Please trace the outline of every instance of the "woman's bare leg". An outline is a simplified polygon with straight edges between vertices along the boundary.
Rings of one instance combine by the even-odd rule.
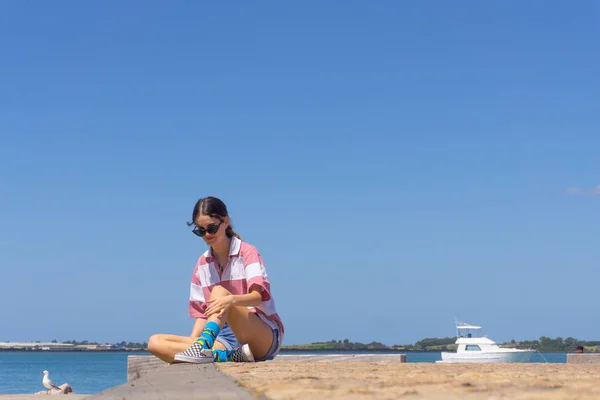
[[[151,354],[168,363],[173,363],[175,354],[185,351],[198,339],[190,336],[183,336],[164,334],[156,334],[151,336],[148,342],[148,349]],[[214,344],[213,349],[218,349],[225,350],[225,346],[217,340]]]
[[[225,323],[227,323],[236,337],[240,345],[248,344],[255,358],[259,359],[264,357],[268,352],[271,347],[273,340],[273,336],[272,329],[254,313],[250,311],[247,307],[231,306],[227,312],[220,318],[213,316],[209,317],[209,321],[217,322],[222,328]],[[221,286],[216,286],[212,289],[210,298],[212,299],[224,296],[231,295],[229,291]]]

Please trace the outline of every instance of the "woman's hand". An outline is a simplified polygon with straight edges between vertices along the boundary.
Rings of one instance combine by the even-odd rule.
[[[233,295],[226,295],[228,296],[219,297],[215,299],[208,300],[207,302],[209,305],[205,312],[206,316],[216,315],[218,318],[222,317],[225,312],[233,305],[234,299]]]

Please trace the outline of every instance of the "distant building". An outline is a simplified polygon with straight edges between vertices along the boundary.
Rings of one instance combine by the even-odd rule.
[[[60,343],[40,342],[0,342],[0,350],[42,350],[49,351],[66,350],[70,350],[74,348],[73,344]]]
[[[95,344],[82,344],[74,346],[75,349],[84,350],[95,350],[99,348],[99,346]]]

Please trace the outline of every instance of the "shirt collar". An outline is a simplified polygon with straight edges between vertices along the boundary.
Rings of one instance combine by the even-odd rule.
[[[239,254],[241,246],[241,240],[235,236],[234,235],[231,239],[230,249],[229,254],[230,258],[232,256],[236,256]]]
[[[229,257],[240,255],[239,254],[241,246],[241,240],[235,236],[234,235],[231,239],[229,253]],[[208,257],[213,257],[212,248],[213,247],[209,247],[208,252]]]

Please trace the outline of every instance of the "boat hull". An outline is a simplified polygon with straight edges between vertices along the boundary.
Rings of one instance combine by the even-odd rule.
[[[445,352],[441,353],[442,360],[437,362],[446,363],[525,363],[529,362],[534,352],[535,351],[517,351],[513,352],[507,351],[509,352],[490,352],[470,354]]]

